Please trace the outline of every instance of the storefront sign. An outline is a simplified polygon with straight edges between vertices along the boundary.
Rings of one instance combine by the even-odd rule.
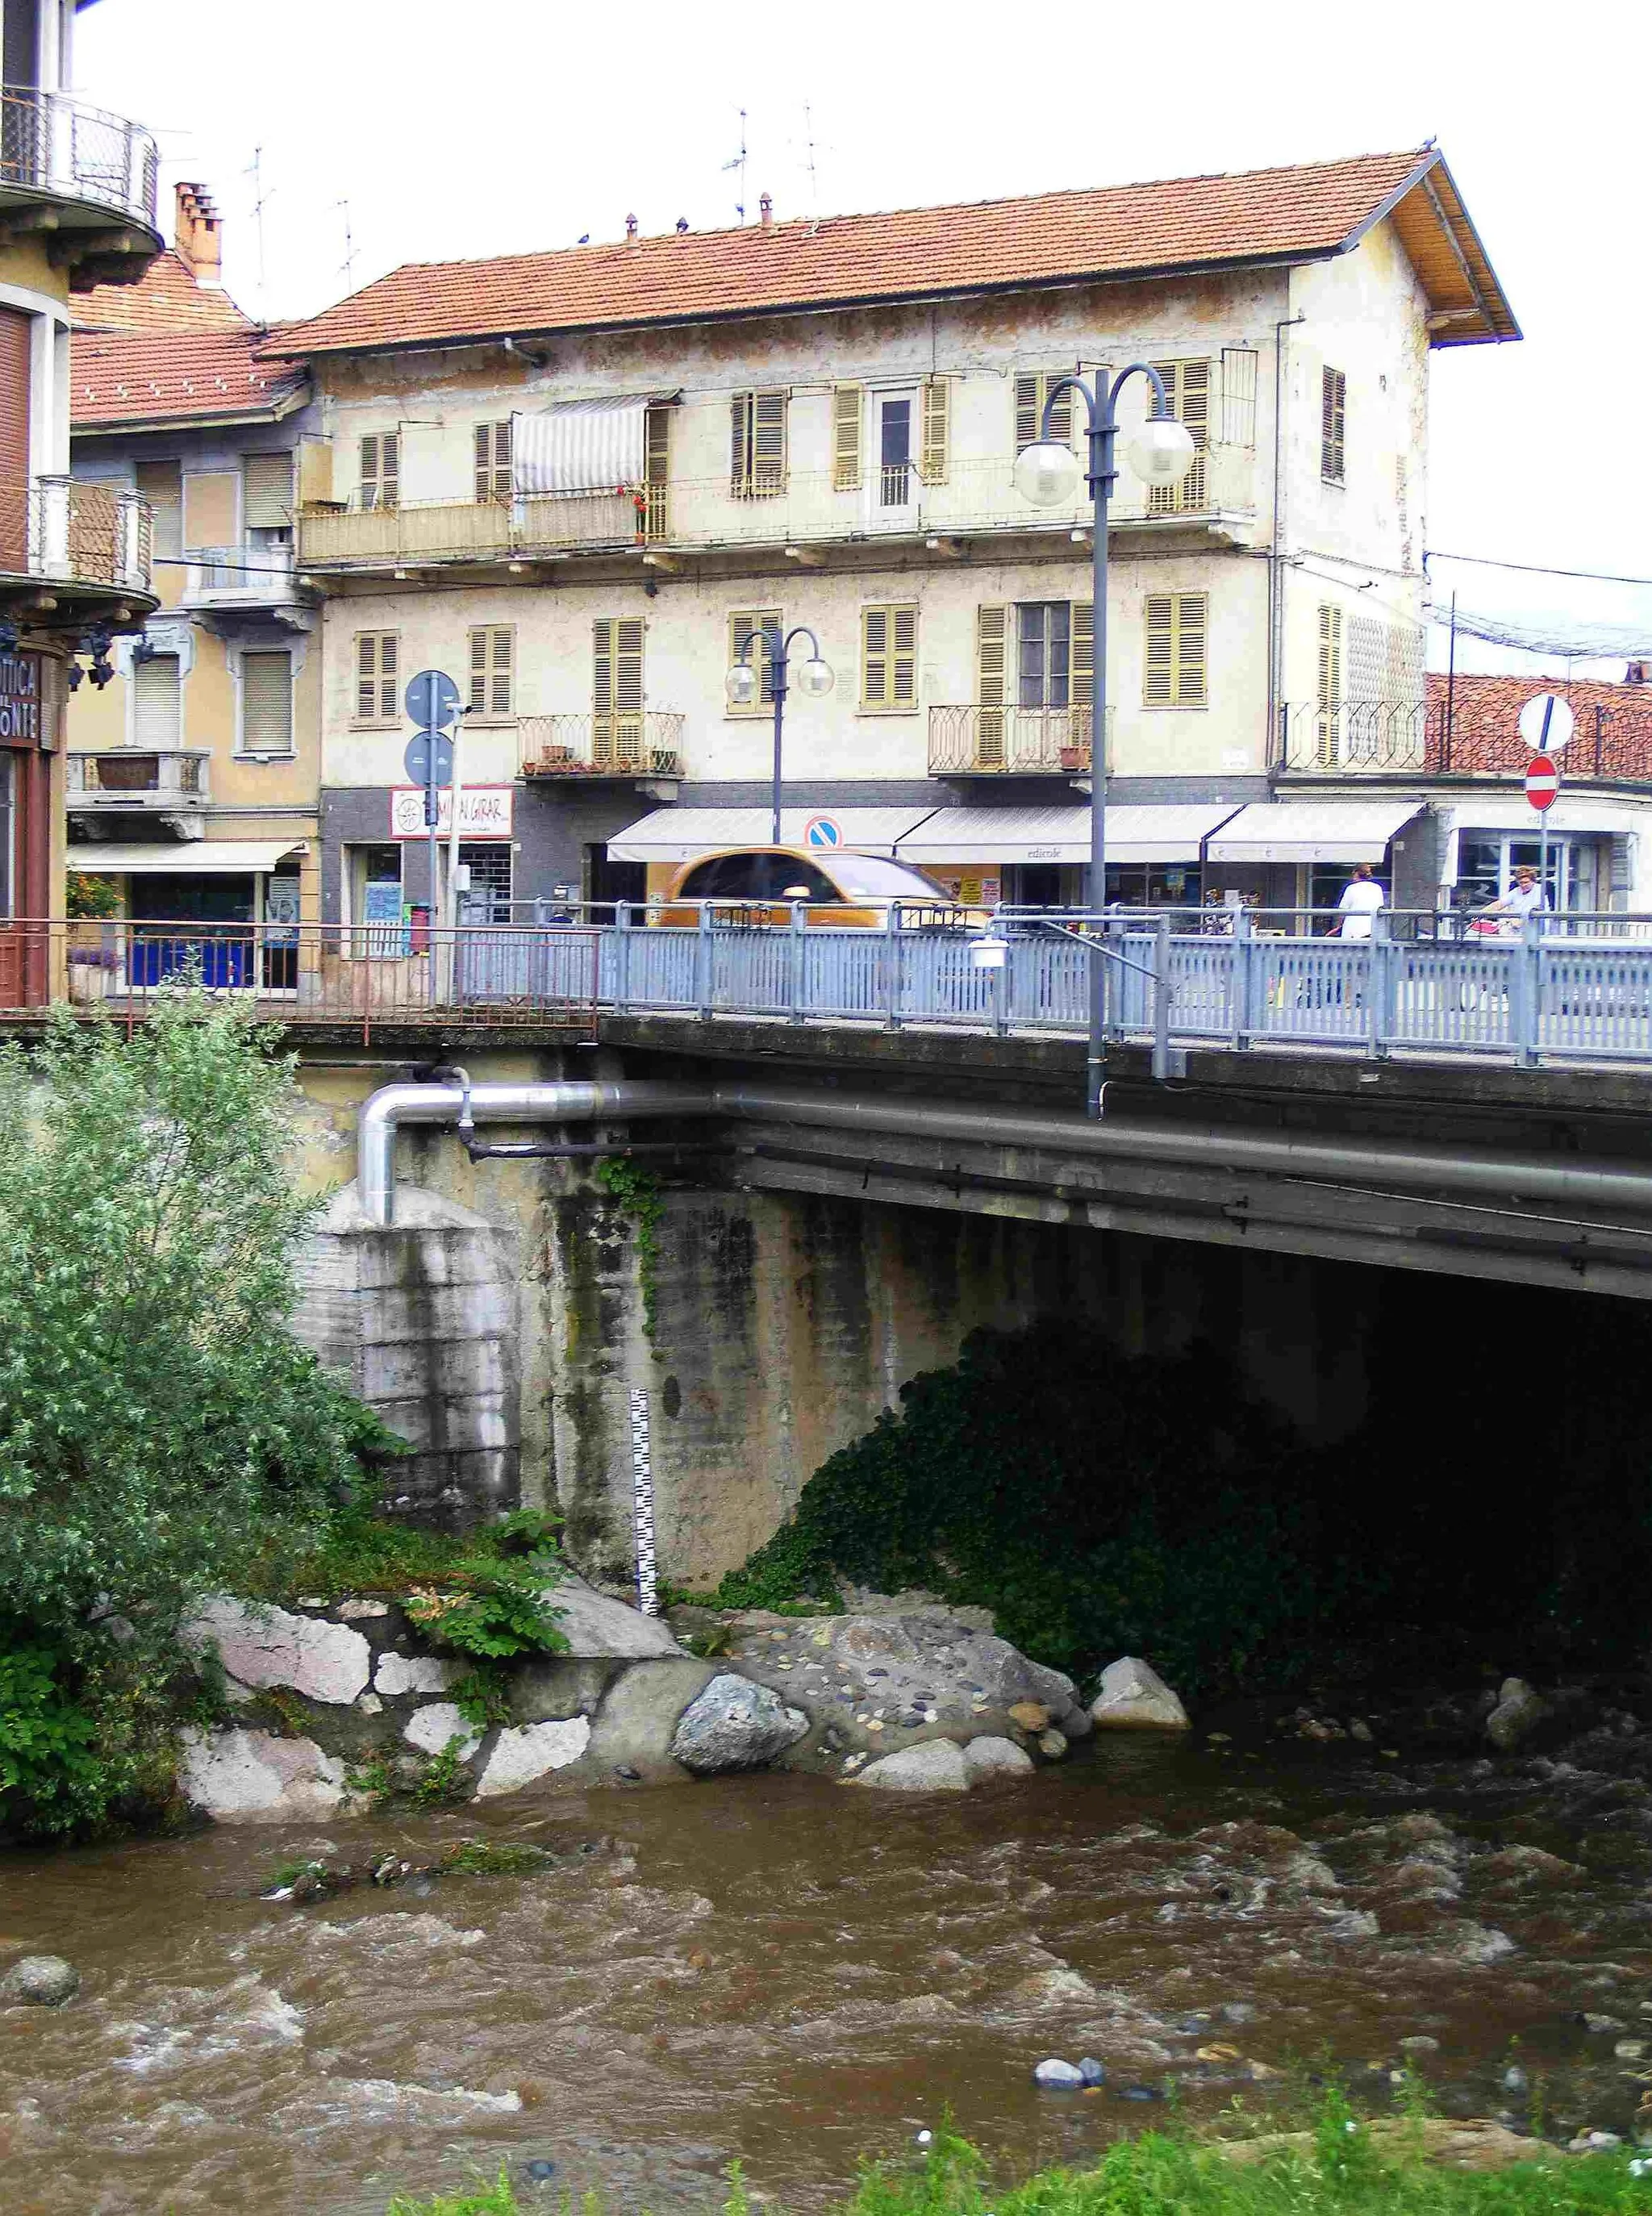
[[[49,751],[52,743],[43,713],[41,693],[41,663],[40,655],[29,653],[0,654],[0,744],[34,745]]]
[[[470,840],[508,839],[513,835],[514,791],[513,786],[463,786],[459,815],[460,836]],[[416,840],[428,835],[424,818],[424,788],[415,786],[390,789],[390,836],[396,840]],[[451,824],[451,790],[443,787],[439,796],[439,836],[447,836]]]

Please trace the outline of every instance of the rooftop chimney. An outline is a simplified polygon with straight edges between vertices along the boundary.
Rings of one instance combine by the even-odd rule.
[[[772,219],[772,199],[771,194],[765,192],[760,197],[759,206],[761,227],[767,228],[771,226]]]
[[[1646,686],[1652,686],[1652,662],[1642,660],[1629,662],[1626,666],[1624,680],[1625,684]]]
[[[626,238],[628,244],[636,244],[638,235],[638,218],[633,213],[626,217]]]
[[[221,222],[215,206],[203,186],[181,182],[175,188],[175,249],[199,286],[223,287],[221,264]]]

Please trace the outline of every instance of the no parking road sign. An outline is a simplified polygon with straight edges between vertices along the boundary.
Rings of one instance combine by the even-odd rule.
[[[1529,803],[1536,810],[1544,811],[1551,806],[1559,791],[1560,779],[1557,765],[1549,755],[1539,753],[1531,758],[1525,775],[1525,791]]]

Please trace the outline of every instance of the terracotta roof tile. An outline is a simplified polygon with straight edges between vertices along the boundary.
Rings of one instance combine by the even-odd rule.
[[[1568,702],[1575,718],[1573,739],[1560,758],[1563,774],[1645,776],[1652,772],[1652,685],[1482,674],[1458,674],[1452,681],[1450,748],[1446,749],[1445,720],[1448,680],[1443,673],[1429,672],[1426,680],[1429,728],[1433,736],[1430,766],[1519,773],[1529,756],[1518,732],[1518,716],[1526,700],[1551,692]],[[1601,751],[1596,755],[1597,709],[1604,712],[1599,725]]]
[[[222,288],[200,286],[175,249],[169,249],[157,256],[138,282],[126,286],[102,285],[75,297],[72,306],[73,326],[78,330],[144,330],[163,332],[209,329],[248,329],[253,323]]]
[[[313,318],[283,328],[278,342],[296,354],[381,348],[456,338],[734,316],[817,305],[977,291],[1187,266],[1310,258],[1337,251],[1422,169],[1438,158],[1424,148],[1319,163],[876,214],[851,215],[467,262],[405,265]]]
[[[263,416],[302,388],[307,377],[302,365],[256,352],[265,335],[251,328],[230,331],[72,333],[71,342],[72,432],[156,421],[182,422],[193,417],[219,418],[234,415]]]

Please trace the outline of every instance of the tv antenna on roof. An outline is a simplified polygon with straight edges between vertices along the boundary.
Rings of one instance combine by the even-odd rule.
[[[811,105],[806,101],[803,105],[806,140],[806,165],[810,182],[811,210],[815,215],[819,214],[819,197],[815,157],[815,146],[813,133]]]
[[[253,179],[254,202],[251,212],[255,222],[258,244],[258,284],[261,316],[267,312],[265,208],[273,194],[265,194],[261,180],[261,145],[255,147],[252,163],[243,173]]]
[[[354,255],[351,220],[350,203],[347,199],[341,199],[334,204],[336,208],[343,211],[343,220],[345,257],[340,270],[350,289],[353,290],[353,273]]]
[[[739,111],[740,132],[740,151],[734,159],[724,163],[722,168],[725,173],[737,170],[740,174],[740,198],[736,204],[736,211],[740,225],[744,225],[746,215],[746,194],[747,153],[747,111],[743,108]]]

